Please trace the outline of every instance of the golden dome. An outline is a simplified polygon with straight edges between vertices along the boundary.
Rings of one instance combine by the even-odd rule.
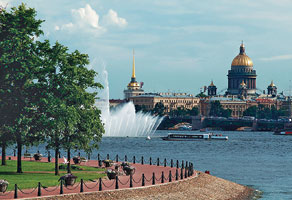
[[[275,83],[274,85],[273,81],[270,82],[272,83],[268,86],[275,87]]]
[[[128,87],[140,87],[140,84],[137,82],[130,82],[128,85]]]
[[[215,86],[212,80],[211,83],[209,86]]]
[[[236,56],[233,60],[231,66],[244,66],[253,67],[253,63],[251,59],[246,55],[242,55],[240,54]]]
[[[251,59],[246,55],[245,51],[245,47],[243,43],[240,46],[240,51],[239,55],[236,56],[233,60],[231,66],[240,66],[253,67],[253,63]]]

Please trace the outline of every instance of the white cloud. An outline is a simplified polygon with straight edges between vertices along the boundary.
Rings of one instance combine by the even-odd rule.
[[[80,8],[76,10],[74,9],[72,10],[72,14],[76,21],[80,26],[84,26],[88,25],[93,28],[99,29],[101,28],[99,25],[99,15],[95,12],[97,11],[93,10],[89,4],[86,4],[85,8]]]
[[[105,25],[113,26],[124,27],[128,24],[126,20],[126,19],[119,17],[118,16],[117,12],[111,9],[110,9],[107,14],[108,15],[103,16],[103,19],[102,20]]]
[[[270,61],[285,60],[291,60],[292,58],[292,54],[288,55],[286,55],[274,56],[266,58],[261,58],[258,60],[265,61]]]
[[[10,1],[11,0],[0,0],[0,7],[4,7],[4,9],[7,5],[8,7],[8,5]]]

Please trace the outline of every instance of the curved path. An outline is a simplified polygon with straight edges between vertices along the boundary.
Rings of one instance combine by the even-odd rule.
[[[161,179],[162,175],[162,171],[164,174],[164,183],[169,182],[169,174],[171,171],[171,181],[175,182],[176,176],[176,169],[179,175],[178,177],[180,181],[181,177],[181,169],[178,169],[175,167],[172,168],[168,166],[164,167],[165,166],[160,166],[145,164],[144,165],[135,163],[131,165],[135,167],[135,173],[133,176],[133,187],[142,187],[142,173],[145,177],[145,186],[149,186],[153,184],[152,179],[153,173],[155,173],[155,185],[163,183]],[[60,195],[60,186],[55,187],[41,188],[41,197],[48,196]],[[38,189],[25,189],[21,191],[18,190],[18,198],[28,198],[37,197]],[[109,180],[105,177],[102,181],[102,191],[115,190],[116,188],[116,180]],[[84,192],[94,192],[99,191],[99,182],[98,180],[95,182],[85,182],[83,186]],[[130,188],[130,177],[123,174],[119,176],[118,189]],[[74,186],[63,187],[64,194],[80,193],[80,183],[76,183]],[[0,199],[14,199],[14,190],[0,195]],[[81,165],[94,166],[94,167],[98,166],[98,160],[90,160],[89,161],[81,164]],[[43,158],[41,162],[46,162],[48,158]],[[185,169],[183,169],[183,179],[185,179]],[[28,158],[23,158],[23,160],[27,161],[31,160]],[[62,158],[58,160],[60,163],[64,162]],[[14,157],[10,157],[14,160],[17,159]],[[195,172],[193,176],[197,175]],[[74,162],[71,160],[72,164]],[[54,162],[54,159],[51,160]]]

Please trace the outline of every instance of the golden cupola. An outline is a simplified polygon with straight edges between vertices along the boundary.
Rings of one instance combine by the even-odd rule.
[[[251,59],[246,55],[245,51],[245,47],[242,41],[242,44],[240,46],[240,51],[238,55],[234,58],[232,62],[231,67],[247,67],[251,68],[253,67],[253,63]]]

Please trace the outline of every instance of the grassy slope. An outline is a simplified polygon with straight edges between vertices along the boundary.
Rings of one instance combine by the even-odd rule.
[[[55,176],[54,173],[54,163],[45,163],[33,161],[22,161],[22,166],[24,173],[20,174],[16,174],[16,161],[7,160],[7,166],[0,166],[0,179],[4,179],[8,181],[9,185],[8,190],[13,190],[15,183],[22,189],[27,188],[33,188],[37,186],[38,182],[41,182],[45,186],[53,186],[57,185],[60,177],[67,172],[64,170],[60,170],[60,176]],[[92,167],[84,166],[79,166],[83,170],[72,170],[72,173],[78,177],[76,181],[80,181],[81,177],[84,181],[91,179],[97,179],[105,175],[96,172],[104,170]]]

